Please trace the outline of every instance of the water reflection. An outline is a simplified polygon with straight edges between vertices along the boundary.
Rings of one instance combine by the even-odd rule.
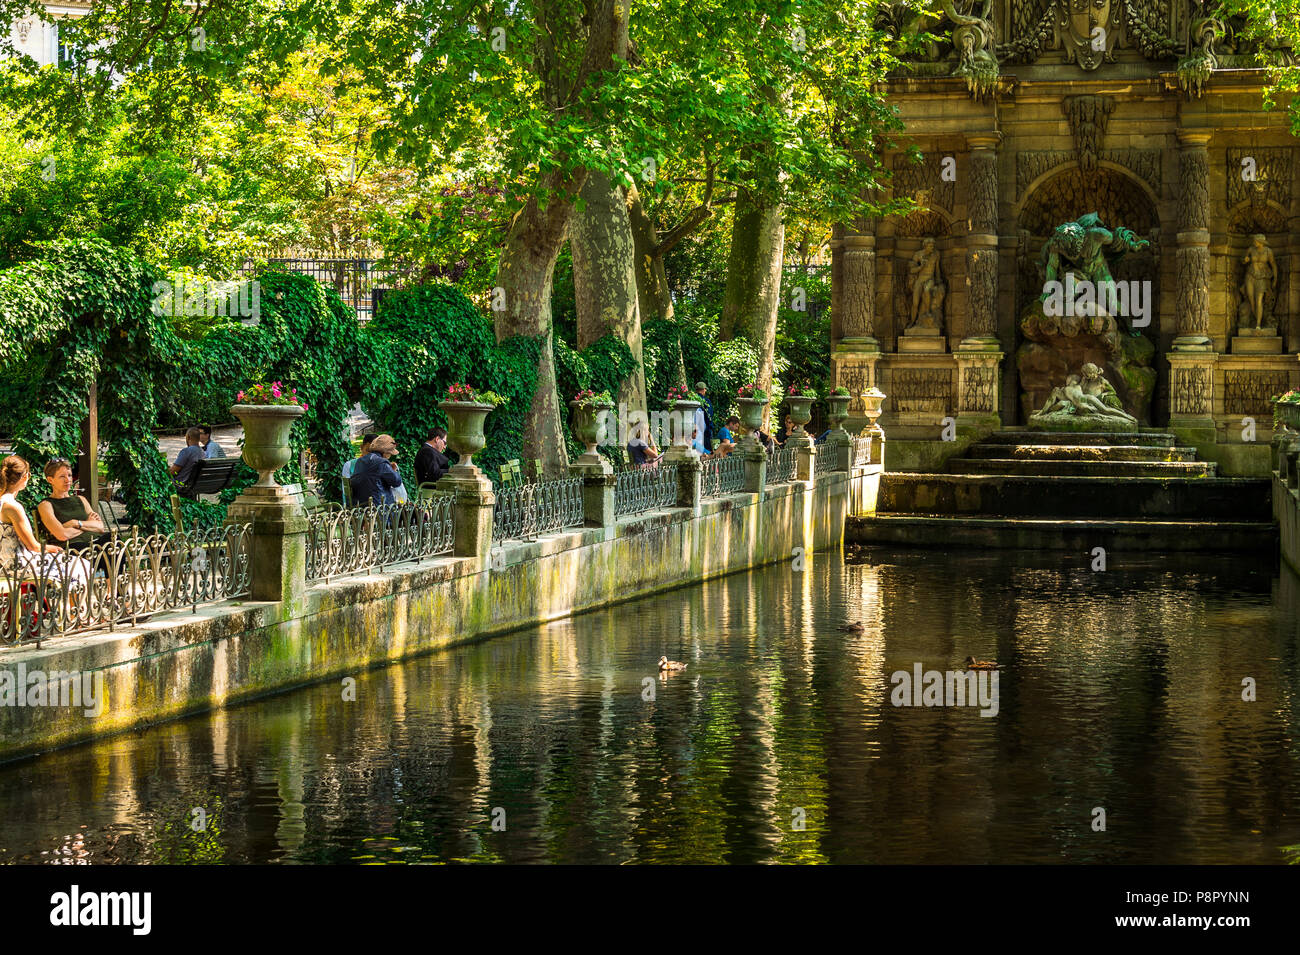
[[[655,597],[356,677],[354,702],[337,681],[235,709],[0,768],[0,860],[35,862],[750,862],[1280,862],[1281,846],[1300,843],[1300,754],[1297,750],[1297,583],[1288,573],[1238,557],[1126,557],[1103,574],[1066,555],[958,555],[870,553],[861,564],[815,554],[802,574],[787,564]],[[888,674],[904,668],[957,669],[968,654],[1001,662],[999,714],[984,719],[975,708],[894,708]],[[662,653],[689,664],[683,673],[660,677],[655,662]],[[1107,831],[1091,830],[1093,808],[1106,808]],[[1255,680],[1257,701],[1241,700],[1245,678]],[[858,633],[837,629],[852,619],[864,624]]]

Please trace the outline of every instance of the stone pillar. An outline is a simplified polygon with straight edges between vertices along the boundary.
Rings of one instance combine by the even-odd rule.
[[[749,493],[757,493],[760,501],[764,497],[767,456],[765,449],[752,434],[748,434],[742,440],[738,448],[734,453],[741,454],[744,460],[744,490]]]
[[[244,490],[228,508],[226,524],[251,523],[249,546],[250,595],[252,600],[282,602],[286,616],[292,615],[301,607],[306,588],[307,543],[308,524],[303,503],[303,495],[299,485],[252,487]]]
[[[693,516],[699,516],[702,497],[702,474],[701,459],[698,452],[686,445],[672,445],[666,450],[662,459],[665,463],[678,465],[678,497],[676,506],[690,509]]]
[[[847,471],[851,469],[853,453],[851,435],[841,427],[832,430],[820,447],[819,452],[834,456],[834,463],[830,466],[834,471]]]
[[[811,442],[805,445],[797,445],[796,466],[795,478],[800,481],[811,482],[815,476],[815,461],[817,453],[816,448]]]
[[[966,426],[998,428],[1001,424],[1000,363],[1005,354],[997,350],[990,351],[973,349],[963,347],[953,354],[958,364],[958,392],[956,398],[957,417],[959,424]]]
[[[854,397],[850,407],[850,420],[855,419],[854,411],[861,408],[860,394],[875,384],[875,368],[881,353],[880,343],[875,336],[876,272],[875,237],[869,231],[871,223],[862,224],[862,232],[843,234],[832,241],[833,279],[837,284],[831,301],[839,311],[833,318],[833,328],[839,329],[839,339],[832,342],[831,361],[834,387],[846,387]]]
[[[454,492],[455,498],[453,504],[454,536],[453,555],[457,557],[478,558],[480,570],[488,566],[492,539],[494,506],[496,501],[491,482],[475,465],[453,465],[437,484],[438,489]]]
[[[998,267],[998,188],[996,147],[1001,138],[998,132],[968,136],[968,143],[971,147],[967,188],[967,203],[969,214],[967,245],[968,316],[965,335],[958,347],[964,351],[1001,352],[1001,347],[997,333]]]
[[[584,454],[574,464],[571,469],[573,475],[583,480],[583,491],[584,518],[586,526],[604,528],[608,533],[616,524],[615,479],[612,466],[602,457],[594,454],[594,461]]]
[[[1177,273],[1177,335],[1172,346],[1176,352],[1211,352],[1213,347],[1209,334],[1209,189],[1209,165],[1207,145],[1212,134],[1203,130],[1179,130],[1178,137],[1181,145],[1177,245],[1176,255]]]

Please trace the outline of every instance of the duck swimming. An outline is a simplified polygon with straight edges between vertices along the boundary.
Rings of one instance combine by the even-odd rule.
[[[972,656],[967,656],[965,663],[966,669],[981,670],[995,670],[999,669],[999,665],[995,662],[978,660]]]
[[[684,663],[670,660],[665,656],[661,656],[659,663],[659,669],[661,672],[668,671],[678,671],[686,669],[687,665]]]
[[[838,629],[843,632],[847,632],[858,633],[862,632],[864,628],[862,622],[852,622],[839,626]]]

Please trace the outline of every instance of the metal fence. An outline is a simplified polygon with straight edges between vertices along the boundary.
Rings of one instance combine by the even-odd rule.
[[[744,458],[738,454],[730,454],[721,458],[704,458],[701,462],[701,495],[706,498],[717,497],[740,492],[744,489],[745,481]]]
[[[678,498],[678,465],[658,463],[648,466],[633,466],[615,473],[615,516],[633,515],[675,506]]]
[[[310,276],[322,284],[334,288],[346,304],[355,311],[358,321],[364,323],[373,318],[379,300],[386,291],[409,286],[413,270],[412,265],[400,262],[381,265],[379,260],[367,258],[347,258],[273,257],[265,260],[265,269],[293,272]],[[260,263],[248,261],[240,271],[246,275],[260,274],[263,270]]]
[[[768,456],[765,485],[788,483],[795,479],[798,448],[776,448]]]
[[[453,497],[450,493],[404,503],[321,511],[310,515],[307,542],[307,579],[316,580],[364,572],[377,568],[381,571],[388,565],[426,559],[451,553],[454,544]]]
[[[854,466],[863,466],[871,463],[871,442],[872,440],[870,436],[855,436],[853,439],[853,460]]]
[[[837,454],[831,446],[823,444],[815,447],[814,468],[814,475],[819,475],[836,470]]]
[[[188,607],[196,611],[199,605],[247,595],[250,586],[249,549],[250,525],[246,523],[176,534],[122,537],[114,535],[105,543],[58,553],[20,554],[0,570],[0,643],[9,645],[44,640],[55,636],[135,624],[154,613]]]
[[[493,540],[500,541],[512,539],[533,540],[544,534],[554,533],[568,527],[582,525],[585,518],[581,478],[574,477],[536,483],[504,485],[496,489],[496,502],[493,518]]]

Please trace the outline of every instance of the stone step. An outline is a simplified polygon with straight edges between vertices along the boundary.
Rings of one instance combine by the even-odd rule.
[[[1174,447],[1178,439],[1173,433],[1151,432],[1124,432],[1114,433],[1092,432],[1053,432],[1021,430],[994,431],[982,440],[982,444],[1048,445],[1059,446],[1096,446],[1100,445]]]
[[[883,514],[872,517],[849,517],[845,530],[845,544],[929,547],[937,548],[1024,549],[1074,551],[1089,567],[1093,547],[1106,548],[1108,567],[1121,567],[1125,551],[1246,551],[1256,553],[1277,553],[1277,528],[1269,522],[1066,520],[1012,518],[935,517]]]
[[[878,507],[880,513],[940,516],[944,515],[1072,519],[1271,522],[1270,479],[1206,477],[1202,478],[1150,477],[927,474],[892,472],[882,475]]]
[[[1190,448],[1147,445],[1050,445],[1034,444],[978,443],[965,450],[965,458],[1036,460],[1105,461],[1194,461],[1196,457],[1196,448]]]
[[[1090,460],[999,458],[955,458],[948,462],[949,471],[955,474],[1038,475],[1051,476],[1176,477],[1196,478],[1213,477],[1217,471],[1215,463],[1190,460],[1171,461],[1147,460]]]

